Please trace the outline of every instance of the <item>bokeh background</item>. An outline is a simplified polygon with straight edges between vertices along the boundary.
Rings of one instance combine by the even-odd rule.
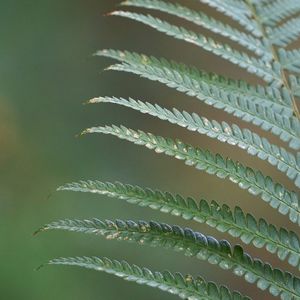
[[[170,107],[176,107],[196,112],[207,117],[237,123],[244,127],[251,126],[164,86],[126,74],[101,71],[113,61],[91,56],[96,50],[104,48],[127,49],[169,58],[236,78],[244,78],[253,83],[257,80],[227,63],[193,46],[172,39],[143,26],[124,19],[102,16],[113,9],[118,2],[114,0],[20,0],[0,1],[0,143],[1,147],[0,156],[0,298],[12,300],[19,299],[42,300],[105,299],[175,299],[175,297],[147,287],[140,286],[97,272],[67,267],[46,267],[38,272],[34,269],[51,258],[63,256],[95,255],[121,259],[157,270],[165,269],[198,275],[241,290],[256,299],[271,299],[243,281],[207,263],[184,257],[179,253],[105,240],[97,237],[61,232],[47,232],[33,238],[32,233],[44,223],[63,218],[115,218],[155,220],[180,224],[220,238],[226,238],[234,243],[238,241],[222,235],[207,226],[183,221],[149,209],[141,208],[102,196],[56,192],[58,185],[82,179],[99,179],[105,181],[118,181],[171,191],[198,198],[213,199],[231,206],[238,205],[246,210],[279,225],[286,225],[286,220],[266,204],[229,183],[187,167],[181,162],[109,136],[89,136],[76,139],[76,134],[86,127],[113,123],[141,129],[165,136],[180,137],[186,141],[236,159],[253,167],[257,167],[286,185],[293,188],[275,169],[235,148],[217,143],[209,138],[187,132],[180,128],[124,108],[106,104],[90,106],[81,105],[86,99],[102,95],[131,96]],[[267,252],[245,247],[253,256],[259,256],[277,266],[283,265]],[[187,5],[216,14],[203,5],[195,5],[195,1],[185,1]],[[208,33],[203,29],[186,24],[199,32]]]

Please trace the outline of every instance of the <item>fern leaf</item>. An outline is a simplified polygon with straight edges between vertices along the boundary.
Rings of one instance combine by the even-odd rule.
[[[265,59],[270,59],[270,54],[266,50],[266,46],[258,39],[249,34],[246,34],[236,29],[213,18],[212,18],[201,12],[196,11],[180,5],[176,3],[175,4],[168,2],[157,0],[126,0],[125,2],[121,3],[122,5],[140,7],[161,11],[184,19],[191,22],[201,26],[213,32],[221,35],[228,38],[237,43],[251,51],[253,51],[256,55],[265,57]]]
[[[42,230],[63,230],[94,234],[103,236],[109,240],[113,240],[134,242],[143,245],[148,245],[154,247],[161,247],[185,253],[184,255],[207,261],[212,264],[216,264],[223,269],[228,270],[232,270],[235,275],[242,277],[248,282],[253,284],[256,283],[257,287],[263,290],[268,290],[273,296],[279,296],[283,299],[300,298],[300,279],[278,269],[273,269],[269,264],[265,264],[260,260],[251,258],[249,254],[245,253],[240,246],[233,247],[225,240],[218,241],[212,237],[206,236],[198,232],[195,232],[188,228],[184,229],[178,226],[172,226],[161,223],[140,221],[138,222],[118,220],[115,222],[109,220],[103,221],[96,219],[92,220],[65,220],[51,223],[42,228]]]
[[[295,96],[300,97],[300,77],[294,75],[290,75],[289,78],[289,82],[292,92]]]
[[[300,12],[300,2],[296,0],[276,0],[278,1],[273,1],[268,5],[262,6],[258,5],[257,7],[257,11],[259,15],[260,19],[260,21],[264,24],[269,26],[273,26],[287,18],[291,17],[296,14]]]
[[[268,223],[263,219],[256,220],[251,214],[245,214],[240,207],[235,207],[234,212],[226,205],[221,206],[214,201],[210,203],[203,199],[198,203],[191,197],[185,199],[179,195],[174,196],[169,192],[154,191],[148,188],[144,190],[140,187],[127,184],[117,183],[108,183],[97,181],[80,181],[82,182],[67,184],[57,189],[60,191],[68,191],[94,193],[124,200],[129,203],[138,205],[142,207],[147,207],[177,216],[180,216],[187,220],[193,220],[200,223],[204,223],[216,229],[221,232],[226,232],[235,238],[239,238],[246,244],[252,244],[258,248],[264,247],[271,253],[276,253],[280,260],[288,260],[289,264],[300,269],[300,238],[293,232],[289,232],[283,228],[278,229],[273,225]]]
[[[292,102],[289,92],[285,89],[277,89],[272,87],[254,86],[250,85],[242,80],[237,80],[229,79],[214,73],[207,73],[187,66],[183,64],[176,63],[172,61],[170,62],[165,59],[160,59],[153,57],[149,57],[143,54],[132,53],[127,51],[107,50],[97,51],[96,55],[108,57],[115,59],[130,65],[132,68],[132,73],[142,76],[143,72],[138,72],[138,70],[153,71],[148,75],[153,75],[149,79],[157,80],[164,83],[158,76],[158,74],[166,78],[166,82],[170,87],[174,87],[180,91],[184,89],[179,84],[191,81],[199,84],[203,83],[207,84],[210,89],[218,89],[229,96],[233,95],[236,97],[242,98],[260,107],[266,107],[275,111],[288,117],[292,116],[293,112],[291,108]],[[197,94],[196,91],[188,90],[187,93],[192,95]],[[128,65],[121,65],[116,68],[124,68]],[[114,69],[115,67],[113,66],[110,68]],[[189,88],[192,89],[193,85]]]
[[[159,153],[164,153],[167,155],[172,156],[180,160],[184,160],[187,165],[193,166],[197,169],[205,171],[209,174],[213,174],[220,178],[227,178],[241,188],[246,190],[253,195],[260,195],[261,199],[268,203],[282,214],[288,214],[291,221],[300,225],[300,215],[299,200],[296,193],[286,190],[282,185],[273,182],[271,178],[264,176],[261,172],[253,170],[229,159],[222,158],[219,154],[215,155],[207,151],[185,144],[179,140],[175,141],[141,131],[134,131],[123,126],[119,127],[115,126],[107,126],[103,127],[96,127],[85,130],[83,134],[90,133],[100,133],[113,135],[121,139],[124,139],[138,145],[142,145]]]
[[[72,258],[60,258],[51,260],[48,264],[53,265],[61,265],[76,266],[103,272],[114,275],[128,281],[149,286],[178,296],[183,299],[204,300],[208,299],[213,300],[219,300],[223,299],[234,300],[249,300],[251,299],[236,292],[231,292],[224,286],[218,287],[214,282],[206,282],[203,278],[199,277],[195,279],[190,275],[183,276],[179,273],[175,273],[174,275],[168,271],[160,272],[153,272],[146,268],[142,268],[135,265],[131,265],[124,261],[119,262],[119,261],[106,258],[90,257],[76,257]]]
[[[273,0],[252,0],[247,2],[250,2],[254,5],[258,5],[263,6],[271,4]]]
[[[110,69],[133,73],[151,80],[160,82],[187,94],[196,97],[207,104],[223,110],[247,122],[250,122],[266,131],[270,131],[284,141],[289,143],[289,146],[294,149],[300,149],[300,123],[298,119],[294,117],[288,117],[282,114],[276,113],[259,105],[243,97],[239,97],[235,94],[225,90],[226,85],[222,79],[207,75],[203,72],[199,73],[194,70],[190,70],[184,66],[180,67],[169,63],[165,60],[159,60],[155,58],[128,52],[109,50],[97,51],[96,55],[110,57],[125,62],[124,64],[110,67]],[[236,84],[232,83],[232,87]]]
[[[291,43],[297,40],[300,36],[300,17],[296,17],[288,21],[282,25],[281,26],[270,29],[268,33],[271,43],[281,47],[285,47],[289,45]]]
[[[236,125],[231,126],[224,122],[221,124],[215,120],[211,121],[194,113],[192,115],[185,111],[181,112],[174,108],[172,111],[161,107],[157,104],[153,105],[147,102],[137,101],[131,98],[127,100],[123,98],[109,97],[100,97],[89,100],[89,103],[112,103],[125,106],[143,113],[151,115],[188,129],[188,130],[197,132],[227,143],[231,145],[235,145],[244,150],[251,155],[254,155],[263,160],[267,160],[272,165],[277,167],[277,169],[285,174],[292,180],[293,180],[297,187],[300,187],[300,168],[294,155],[288,152],[283,148],[271,144],[267,139],[263,138],[247,129],[241,129]]]
[[[214,8],[219,12],[231,18],[235,21],[239,23],[245,29],[257,37],[261,37],[263,35],[262,34],[259,28],[255,22],[251,19],[247,17],[248,12],[244,9],[241,10],[239,6],[238,7],[238,3],[244,4],[240,1],[230,2],[222,0],[198,0],[201,2],[208,5],[213,8]]]
[[[299,49],[288,51],[287,51],[283,49],[279,49],[278,52],[279,57],[282,67],[287,70],[297,73],[300,73],[300,51]]]
[[[264,63],[264,61],[248,56],[248,54],[232,49],[229,45],[224,45],[204,36],[186,29],[182,27],[178,27],[167,22],[149,15],[145,15],[126,11],[116,11],[111,13],[111,15],[125,17],[140,22],[177,39],[193,44],[227,60],[252,74],[253,74],[261,78],[267,82],[275,86],[281,86],[282,82],[281,76],[278,72],[278,66]]]
[[[244,1],[236,0],[223,0],[225,1],[216,0],[210,1],[212,0],[206,1],[206,0],[204,1],[200,0],[200,2],[208,4],[207,2],[213,2],[214,6],[220,6],[227,10],[235,10],[237,14],[245,15],[251,17],[251,14],[248,9],[246,3],[245,5]]]

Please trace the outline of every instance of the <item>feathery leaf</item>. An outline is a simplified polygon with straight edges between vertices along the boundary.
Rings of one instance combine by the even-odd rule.
[[[251,299],[236,292],[231,292],[224,286],[219,287],[215,284],[211,282],[206,282],[203,278],[199,277],[195,279],[190,275],[183,276],[179,273],[175,273],[174,275],[168,271],[160,272],[153,272],[146,268],[142,268],[135,265],[130,265],[125,261],[112,260],[107,258],[89,257],[76,257],[72,258],[60,258],[51,260],[48,264],[53,265],[61,265],[76,266],[99,271],[103,271],[109,274],[112,274],[125,280],[153,287],[178,296],[183,299],[204,300],[208,299],[211,300],[249,300]]]
[[[94,193],[124,200],[129,203],[138,205],[142,207],[147,207],[177,216],[180,216],[187,220],[193,220],[200,223],[205,223],[221,232],[228,232],[231,236],[240,238],[245,244],[252,244],[258,248],[264,247],[271,253],[276,253],[280,260],[288,260],[289,264],[300,269],[300,240],[296,233],[287,230],[283,228],[278,229],[273,225],[268,223],[263,219],[256,220],[251,214],[245,214],[240,207],[236,207],[233,211],[225,204],[221,206],[214,200],[210,203],[203,199],[197,203],[193,198],[189,197],[186,199],[179,195],[173,195],[168,192],[154,191],[148,188],[144,189],[138,186],[133,186],[128,184],[103,182],[97,181],[80,181],[82,182],[66,184],[57,189],[60,191],[68,191]]]
[[[269,29],[268,32],[271,43],[281,47],[285,47],[289,45],[291,43],[297,40],[300,36],[300,17],[295,17],[278,27],[272,28]]]
[[[245,253],[240,246],[232,246],[225,240],[218,241],[212,237],[206,236],[199,232],[195,232],[188,228],[184,229],[176,225],[172,226],[163,223],[139,221],[140,222],[116,220],[115,222],[109,220],[103,221],[96,219],[91,220],[64,220],[51,223],[44,226],[41,230],[65,230],[100,235],[109,240],[127,241],[154,247],[161,247],[185,253],[184,255],[207,261],[212,264],[216,264],[223,269],[228,270],[232,270],[235,275],[242,277],[249,283],[256,284],[258,288],[269,291],[272,295],[281,297],[281,299],[295,299],[300,297],[300,279],[288,273],[278,269],[274,269],[268,264],[263,263],[261,260],[251,258],[249,254]]]
[[[278,183],[274,183],[272,179],[263,175],[260,171],[253,171],[252,169],[230,159],[225,159],[218,154],[214,155],[210,152],[185,144],[179,140],[174,141],[170,138],[166,139],[165,138],[141,131],[135,131],[122,126],[120,127],[114,126],[96,127],[87,129],[82,133],[95,133],[110,134],[138,145],[142,145],[159,153],[164,153],[167,155],[172,156],[180,160],[184,160],[186,165],[193,166],[198,169],[223,179],[227,178],[241,188],[246,190],[251,194],[256,196],[260,195],[261,199],[268,203],[282,214],[286,215],[288,214],[291,221],[300,225],[300,215],[299,200],[297,194],[289,191]]]
[[[261,37],[263,35],[262,34],[259,28],[255,22],[246,15],[250,14],[248,10],[247,13],[245,9],[241,10],[238,4],[243,5],[242,1],[238,1],[230,2],[222,0],[198,0],[201,2],[208,5],[227,16],[231,18],[242,26],[248,31],[257,37]]]
[[[294,75],[290,75],[289,78],[289,82],[291,89],[295,96],[300,97],[300,77]]]
[[[261,22],[269,26],[276,26],[276,24],[282,21],[287,18],[291,17],[296,14],[300,12],[300,2],[296,0],[275,0],[277,1],[273,1],[269,4],[264,6],[257,5],[257,11]]]
[[[181,112],[176,109],[175,108],[171,111],[156,104],[154,105],[147,102],[137,101],[131,98],[127,100],[123,98],[109,97],[92,98],[88,103],[112,103],[125,106],[143,113],[151,115],[188,129],[218,140],[238,147],[246,151],[249,155],[254,155],[263,160],[265,160],[272,165],[277,167],[277,169],[287,175],[293,181],[297,187],[300,187],[300,167],[295,156],[281,147],[271,144],[267,139],[263,138],[247,129],[241,129],[236,125],[231,126],[224,122],[220,123],[214,120],[210,121],[207,118],[201,117],[195,113],[191,114],[185,111]]]
[[[130,11],[116,11],[111,13],[111,15],[125,17],[140,22],[177,39],[193,44],[227,60],[252,74],[253,74],[261,78],[267,82],[275,86],[281,86],[282,82],[282,79],[278,70],[276,63],[272,64],[267,63],[262,60],[251,57],[247,54],[233,49],[228,45],[217,42],[212,39],[186,29],[182,27],[178,27],[158,18],[152,16],[129,12]]]
[[[110,67],[110,69],[119,71],[130,72],[151,80],[160,82],[179,91],[195,97],[199,100],[207,104],[223,110],[247,122],[250,122],[266,131],[270,131],[284,141],[289,143],[289,146],[294,149],[300,149],[300,121],[296,118],[277,113],[260,105],[256,102],[238,95],[230,90],[238,83],[234,81],[229,81],[230,91],[226,89],[226,81],[221,77],[217,77],[192,69],[192,70],[185,66],[169,62],[163,59],[159,60],[153,57],[149,57],[125,51],[105,50],[97,51],[96,55],[110,57],[125,63]],[[237,91],[242,93],[242,89],[247,93],[255,94],[255,89],[248,88],[241,84]],[[284,99],[291,99],[287,96],[283,96]],[[260,94],[264,95],[263,90]]]
[[[251,51],[253,51],[256,55],[263,56],[267,59],[270,54],[266,50],[266,46],[258,39],[249,34],[244,33],[205,14],[188,8],[180,5],[176,3],[175,4],[168,2],[157,0],[127,0],[120,4],[130,6],[141,7],[160,11],[179,17],[196,24],[201,26],[213,32],[221,35],[228,38],[246,48]]]
[[[281,49],[278,50],[278,54],[279,56],[280,62],[283,68],[292,72],[299,73],[300,73],[300,51],[299,49],[287,51],[281,48]]]

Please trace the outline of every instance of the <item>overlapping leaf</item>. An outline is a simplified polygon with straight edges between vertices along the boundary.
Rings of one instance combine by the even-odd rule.
[[[114,198],[122,199],[129,203],[157,210],[177,216],[180,216],[187,220],[193,220],[200,223],[205,223],[221,232],[228,232],[231,236],[240,238],[246,244],[252,244],[258,248],[265,247],[269,252],[274,253],[282,260],[288,260],[289,264],[300,269],[300,242],[299,238],[294,232],[290,232],[283,228],[278,229],[273,225],[268,223],[263,219],[256,220],[251,214],[245,214],[240,207],[236,207],[233,211],[226,205],[220,206],[217,202],[213,201],[210,203],[203,199],[197,203],[194,199],[190,197],[186,199],[179,195],[173,195],[168,192],[154,191],[148,188],[144,189],[140,187],[127,184],[117,183],[108,183],[97,181],[82,181],[77,183],[67,184],[57,189],[61,191],[68,191],[92,193],[104,195]]]
[[[64,220],[51,223],[44,226],[41,230],[64,230],[87,233],[104,236],[110,240],[127,241],[154,247],[162,247],[184,253],[184,255],[207,261],[212,264],[216,264],[223,269],[228,270],[232,270],[235,275],[242,277],[248,282],[254,284],[259,288],[263,290],[268,290],[273,296],[280,296],[281,299],[296,299],[300,297],[300,279],[278,269],[274,269],[268,264],[263,263],[261,260],[251,258],[249,254],[245,253],[240,246],[232,246],[225,240],[218,241],[212,237],[206,236],[198,232],[195,232],[188,228],[184,229],[176,225],[172,226],[163,223],[139,221],[140,222],[126,221],[118,220],[114,222],[109,220],[103,221],[96,219],[91,220]]]
[[[257,6],[257,12],[262,23],[271,26],[276,26],[276,24],[300,12],[300,2],[296,0],[275,0],[277,1],[273,1],[269,4],[264,6]]]
[[[208,5],[214,8],[218,11],[231,18],[235,21],[239,23],[241,25],[247,30],[257,37],[261,37],[262,35],[261,31],[257,25],[252,19],[248,17],[249,15],[249,10],[245,9],[244,3],[240,1],[236,1],[232,2],[221,0],[199,0],[199,1]]]
[[[187,7],[162,0],[127,0],[122,4],[160,11],[186,20],[228,38],[245,48],[246,53],[182,27],[176,26],[155,17],[127,11],[116,11],[111,14],[135,20],[177,39],[193,44],[229,61],[265,81],[267,86],[252,86],[243,81],[232,80],[161,59],[124,51],[104,50],[96,54],[113,58],[121,62],[109,68],[113,70],[129,72],[151,80],[160,82],[179,91],[195,97],[207,104],[227,112],[266,131],[270,131],[295,150],[300,150],[300,128],[299,113],[295,97],[300,96],[300,51],[283,49],[298,38],[300,33],[299,24],[300,1],[294,0],[197,0],[212,7],[240,24],[247,33]],[[108,221],[94,220],[63,220],[46,225],[41,230],[54,229],[90,233],[104,236],[108,239],[124,240],[152,246],[169,248],[233,271],[237,275],[284,300],[300,299],[300,279],[288,272],[284,272],[246,254],[240,246],[231,247],[227,241],[219,241],[190,229],[154,222]],[[217,202],[202,200],[198,203],[193,199],[119,183],[114,184],[97,181],[82,181],[63,186],[58,189],[107,195],[135,204],[206,224],[256,247],[265,248],[298,269],[300,265],[300,239],[295,233],[268,223],[263,219],[258,220],[238,207],[232,210],[226,205],[220,206]],[[261,173],[232,160],[186,144],[179,140],[168,139],[148,133],[114,126],[88,128],[84,133],[101,133],[113,135],[183,161],[187,164],[223,179],[228,179],[253,195],[258,196],[293,222],[300,225],[300,201],[296,193],[287,189]],[[225,122],[211,121],[194,113],[181,112],[176,109],[171,110],[146,102],[114,97],[93,98],[90,103],[107,102],[122,105],[159,118],[238,147],[275,166],[300,188],[300,152],[294,155],[283,148],[272,144],[266,139],[247,129],[241,129],[236,125],[229,125]],[[49,264],[73,265],[112,273],[127,280],[159,288],[185,299],[195,300],[200,299],[249,299],[222,286],[218,287],[213,283],[207,283],[201,278],[197,279],[167,272],[160,273],[106,258],[86,257],[52,259]],[[283,47],[279,51],[275,46]],[[288,71],[295,73],[288,76]]]
[[[290,75],[289,78],[289,83],[291,87],[291,89],[295,96],[300,97],[300,77],[292,75]]]
[[[188,8],[188,7],[183,6],[176,3],[174,4],[169,2],[157,0],[127,0],[121,4],[123,5],[141,7],[160,11],[185,19],[191,22],[201,26],[213,32],[221,35],[228,38],[237,43],[243,46],[249,50],[260,56],[264,56],[266,60],[266,58],[271,55],[266,50],[266,45],[264,45],[262,41],[256,38],[249,34],[244,33],[205,14]]]
[[[245,52],[240,52],[232,48],[228,45],[217,42],[212,39],[196,33],[184,28],[173,25],[163,20],[154,17],[150,15],[146,15],[125,11],[114,11],[110,15],[125,17],[140,22],[177,39],[182,40],[202,48],[214,54],[223,58],[240,67],[248,72],[257,76],[269,83],[275,86],[281,86],[282,82],[282,79],[278,70],[278,66],[275,61],[273,64],[264,62],[263,60],[251,57]]]
[[[238,147],[246,151],[251,155],[254,155],[263,160],[267,160],[272,165],[285,174],[292,180],[294,180],[297,187],[300,187],[300,163],[293,154],[285,150],[284,148],[271,144],[267,139],[263,138],[247,129],[241,129],[236,125],[231,126],[224,122],[220,123],[214,120],[210,121],[207,118],[201,117],[195,113],[191,114],[185,111],[181,112],[175,108],[171,111],[156,104],[154,105],[147,102],[137,101],[131,98],[127,100],[123,98],[109,97],[100,97],[89,100],[89,103],[112,103],[125,106],[130,108],[159,118],[188,129],[218,140]]]
[[[53,265],[61,265],[76,266],[99,271],[103,271],[107,273],[112,274],[125,280],[157,288],[166,292],[177,295],[182,299],[205,300],[207,299],[212,300],[249,300],[251,299],[236,292],[231,292],[224,286],[219,287],[215,284],[211,282],[206,282],[203,278],[199,277],[195,279],[190,275],[183,276],[179,273],[175,273],[174,275],[168,271],[160,272],[153,272],[146,268],[142,268],[135,265],[130,265],[125,261],[111,260],[107,258],[89,257],[76,257],[72,258],[60,258],[51,260],[48,264]]]
[[[113,135],[121,139],[124,139],[138,145],[142,145],[159,153],[164,153],[168,155],[184,161],[186,165],[194,166],[196,169],[205,171],[209,174],[213,174],[222,179],[227,178],[241,188],[246,190],[253,195],[259,196],[272,207],[277,209],[281,214],[288,215],[290,220],[300,225],[300,215],[299,200],[297,194],[289,191],[281,185],[273,182],[272,178],[264,176],[260,171],[253,171],[252,169],[230,159],[224,159],[220,154],[215,155],[210,152],[185,144],[179,140],[174,141],[169,138],[165,138],[141,131],[135,131],[122,126],[120,127],[114,126],[96,127],[90,128],[84,131],[84,134],[89,133],[100,133]]]
[[[289,45],[291,43],[297,40],[300,36],[300,17],[296,17],[279,26],[269,30],[269,38],[271,42],[272,43],[276,45],[281,47],[285,47]]]
[[[125,51],[104,50],[96,52],[96,55],[110,57],[125,63],[110,67],[110,69],[133,73],[148,79],[160,82],[187,94],[196,97],[207,104],[223,110],[247,122],[250,122],[260,127],[264,130],[269,131],[278,136],[285,142],[289,142],[289,146],[294,149],[300,149],[300,121],[296,118],[275,112],[259,104],[258,100],[253,102],[247,97],[248,92],[255,97],[259,94],[255,90],[242,84],[240,85],[235,81],[228,81],[228,86],[222,77],[217,77],[175,63],[170,63],[164,59],[159,60],[155,58]],[[281,98],[273,97],[282,104],[286,98],[290,102],[290,98],[284,90]],[[264,93],[265,89],[261,89],[260,92],[261,97],[265,97],[270,91]],[[235,86],[241,86],[237,89],[239,96],[233,91]],[[246,96],[242,97],[243,89]],[[277,94],[276,89],[271,91]]]
[[[281,64],[283,68],[292,72],[299,73],[300,73],[300,51],[299,49],[287,51],[283,49],[279,49],[278,53]]]

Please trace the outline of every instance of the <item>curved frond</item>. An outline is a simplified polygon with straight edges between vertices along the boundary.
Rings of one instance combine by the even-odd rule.
[[[228,270],[232,270],[235,275],[242,277],[248,282],[254,284],[259,288],[263,290],[268,290],[273,296],[279,296],[284,299],[300,298],[300,279],[278,269],[274,269],[268,264],[263,263],[261,260],[251,258],[249,254],[245,253],[240,246],[232,246],[225,240],[218,241],[212,237],[206,236],[199,232],[195,232],[188,228],[184,229],[176,225],[172,226],[163,223],[139,221],[140,222],[118,220],[114,222],[109,220],[103,221],[96,219],[91,220],[65,220],[54,222],[43,227],[41,230],[63,230],[94,234],[103,236],[109,240],[127,241],[154,247],[161,247],[185,253],[184,255],[207,261],[212,264],[216,264],[223,269]]]
[[[258,248],[264,247],[271,253],[276,253],[280,260],[288,260],[289,264],[300,269],[300,240],[296,233],[287,230],[283,228],[278,229],[273,225],[268,223],[263,219],[256,220],[251,214],[245,214],[240,207],[236,207],[233,211],[225,204],[221,206],[216,201],[208,202],[203,199],[197,203],[192,197],[184,198],[179,195],[173,195],[168,192],[154,191],[148,188],[144,189],[138,186],[133,186],[128,184],[103,182],[97,181],[83,181],[76,183],[67,184],[57,189],[60,191],[68,191],[92,193],[103,195],[124,200],[129,203],[138,205],[142,207],[147,207],[177,216],[179,216],[187,220],[193,220],[200,223],[204,223],[216,229],[221,232],[226,232],[235,238],[239,238],[246,244],[252,244]]]
[[[126,65],[111,66],[111,69],[118,69],[133,73],[149,79],[161,82],[186,93],[192,96],[197,96],[202,83],[207,85],[209,89],[216,90],[220,90],[223,94],[225,93],[228,97],[232,96],[245,99],[249,103],[248,107],[252,103],[260,107],[266,107],[271,109],[278,113],[283,114],[288,117],[292,116],[293,112],[291,108],[292,101],[286,89],[278,89],[271,87],[258,86],[253,86],[242,80],[234,80],[212,73],[207,73],[204,71],[178,63],[161,58],[151,57],[133,52],[108,49],[108,50],[97,51],[96,55],[112,58],[122,62]],[[126,68],[127,64],[131,66],[131,71]],[[189,86],[184,85],[190,82]]]
[[[236,1],[232,2],[221,0],[198,0],[201,2],[208,5],[213,8],[214,8],[219,12],[231,18],[235,21],[239,23],[241,25],[248,31],[257,37],[261,37],[262,35],[260,30],[256,23],[250,18],[248,17],[249,13],[249,11],[248,10],[244,8],[244,4],[240,1]],[[243,5],[243,9],[238,5]]]
[[[190,275],[183,276],[179,273],[175,273],[174,275],[168,271],[160,272],[153,272],[146,268],[142,268],[135,265],[131,265],[124,261],[119,262],[119,261],[106,258],[90,257],[76,257],[72,258],[60,258],[51,260],[48,264],[53,265],[61,265],[76,266],[105,272],[135,283],[141,284],[160,289],[161,290],[178,296],[183,299],[204,300],[219,300],[223,299],[230,300],[249,300],[251,299],[236,292],[231,292],[224,286],[218,287],[214,282],[206,282],[203,278],[199,277],[195,279]]]
[[[191,114],[185,111],[181,112],[174,108],[171,111],[156,104],[154,105],[150,103],[132,99],[127,100],[123,98],[109,97],[92,98],[88,103],[112,103],[128,107],[146,114],[149,114],[162,120],[166,120],[172,124],[175,124],[188,129],[218,140],[238,147],[246,151],[249,155],[254,155],[263,160],[267,160],[271,165],[276,166],[278,170],[282,172],[295,182],[296,187],[300,187],[300,168],[294,155],[283,148],[270,143],[267,139],[263,138],[247,129],[241,129],[236,125],[231,126],[224,122],[220,123],[214,120],[210,121],[207,118],[201,117],[195,113]]]
[[[260,18],[260,21],[264,24],[269,26],[273,26],[287,18],[291,17],[296,14],[300,12],[300,2],[296,0],[275,0],[277,1],[272,1],[270,4],[263,6],[258,5],[256,8]]]
[[[205,14],[199,11],[199,12],[180,5],[176,3],[167,2],[158,0],[127,0],[122,3],[122,5],[139,7],[161,11],[171,15],[173,15],[191,22],[201,26],[213,32],[221,35],[228,38],[246,48],[254,53],[259,56],[263,56],[266,58],[271,55],[266,50],[266,46],[258,39],[249,34],[244,33]]]
[[[245,97],[239,96],[235,93],[231,91],[237,82],[232,81],[228,81],[228,86],[232,85],[229,92],[226,88],[227,85],[224,79],[200,72],[194,69],[190,70],[187,66],[167,62],[165,59],[159,60],[153,57],[149,57],[125,51],[104,50],[96,52],[96,55],[110,57],[125,63],[110,67],[110,69],[133,73],[145,78],[162,83],[181,92],[185,93],[190,96],[193,96],[207,104],[223,110],[245,121],[253,124],[280,137],[283,141],[288,142],[290,147],[294,149],[300,149],[300,123],[298,119],[294,117],[290,117],[277,113],[258,104],[258,102],[253,102]],[[242,91],[253,93],[254,89],[248,88],[242,85],[237,90]],[[291,99],[287,95],[283,99]]]
[[[186,144],[179,140],[174,141],[170,138],[166,139],[165,138],[141,131],[135,131],[122,126],[120,127],[114,126],[96,127],[87,129],[82,133],[95,133],[110,134],[138,145],[142,145],[159,153],[164,153],[168,155],[184,161],[186,165],[193,166],[197,169],[216,176],[223,179],[227,178],[232,182],[236,184],[242,189],[247,190],[250,194],[260,196],[262,200],[268,203],[282,214],[286,215],[288,214],[291,221],[300,224],[300,215],[299,200],[297,194],[289,191],[279,184],[274,182],[270,177],[264,176],[261,172],[252,170],[252,169],[230,159],[225,159],[218,154],[214,155],[207,150],[203,150]]]
[[[167,22],[150,15],[146,15],[125,11],[114,11],[110,15],[125,17],[140,22],[177,39],[193,44],[227,60],[250,73],[255,75],[261,78],[267,82],[275,86],[281,86],[282,82],[282,79],[278,70],[278,66],[274,66],[268,63],[268,64],[262,60],[251,57],[247,54],[233,49],[228,45],[217,42],[212,39],[188,30],[182,27],[178,27]]]
[[[281,47],[285,47],[289,45],[291,43],[297,40],[300,36],[300,17],[296,17],[288,21],[280,26],[273,28],[268,32],[271,43]]]

